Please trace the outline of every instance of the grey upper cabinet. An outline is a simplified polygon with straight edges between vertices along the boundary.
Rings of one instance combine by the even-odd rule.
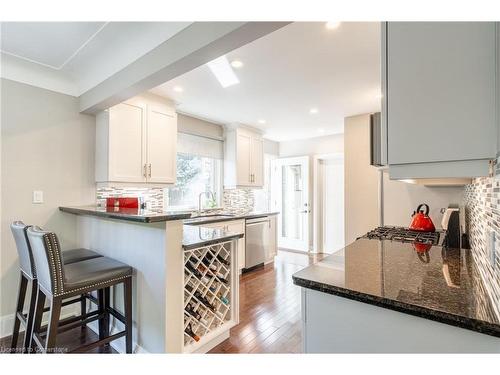
[[[488,175],[490,159],[494,158],[497,150],[498,100],[497,54],[498,36],[497,24],[490,22],[391,22],[383,24],[382,41],[382,82],[383,97],[382,114],[382,123],[387,134],[387,159],[391,178],[428,178],[471,177]]]

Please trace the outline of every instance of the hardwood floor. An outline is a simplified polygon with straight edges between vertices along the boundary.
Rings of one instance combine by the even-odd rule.
[[[57,339],[57,347],[69,351],[73,350],[80,346],[94,342],[98,340],[98,335],[89,328],[82,329],[78,327],[71,330],[58,334]],[[9,353],[11,342],[11,336],[0,338],[0,353]],[[89,353],[118,353],[109,346],[105,347],[100,347],[88,352]],[[24,332],[19,333],[18,346],[19,348],[21,346],[24,339]]]
[[[230,338],[213,348],[209,353],[301,353],[300,292],[299,288],[292,283],[292,274],[308,265],[313,263],[323,258],[324,254],[312,255],[280,250],[274,262],[261,269],[253,271],[243,275],[240,280],[240,323],[231,329]],[[97,335],[90,329],[83,330],[76,328],[58,335],[58,346],[70,350],[84,344],[92,342],[97,340]],[[11,336],[0,339],[0,349],[4,352],[10,347]],[[111,353],[115,352],[111,347],[95,349],[94,353]],[[21,332],[18,343],[22,342],[24,336]]]
[[[257,270],[243,275],[240,280],[240,323],[231,329],[230,338],[226,340],[211,350],[210,353],[301,353],[300,289],[292,283],[292,274],[308,265],[317,261],[325,256],[321,254],[312,256],[305,254],[280,250],[273,264],[266,265],[263,269]]]

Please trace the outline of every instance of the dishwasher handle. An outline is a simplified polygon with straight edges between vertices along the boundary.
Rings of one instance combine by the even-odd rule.
[[[246,226],[252,226],[264,224],[267,223],[269,227],[271,222],[270,219],[266,218],[267,219],[257,219],[247,220],[246,222]]]

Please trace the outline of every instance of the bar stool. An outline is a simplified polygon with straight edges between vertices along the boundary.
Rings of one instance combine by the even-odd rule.
[[[24,353],[28,347],[34,319],[34,309],[36,300],[37,286],[38,282],[34,265],[32,251],[27,236],[27,230],[29,226],[20,221],[16,221],[11,224],[11,229],[15,241],[20,263],[20,285],[18,293],[17,305],[14,320],[14,324],[11,345],[11,351],[14,352],[17,345],[21,322],[25,328],[25,335],[22,349]],[[70,264],[85,260],[101,257],[101,255],[88,249],[73,249],[62,252],[63,260],[64,264]],[[83,294],[79,298],[64,302],[64,305],[80,302],[82,317],[86,312],[86,300],[93,297]],[[31,282],[32,288],[28,313],[24,315],[23,310],[25,301],[28,282]]]
[[[98,341],[83,346],[73,351],[83,352],[108,343],[118,338],[125,337],[127,354],[132,352],[132,267],[107,257],[101,257],[64,265],[63,258],[58,239],[55,233],[43,230],[37,227],[30,227],[27,231],[28,238],[31,246],[38,279],[38,289],[33,327],[31,348],[37,347],[45,352],[54,352],[58,330],[59,320],[63,299],[90,292],[97,291],[101,302],[97,314],[84,320],[79,324],[85,324],[91,321],[99,319],[100,324]],[[124,283],[124,315],[109,306],[109,298],[105,298],[105,294],[109,295],[109,287]],[[44,303],[46,298],[50,301],[49,315],[50,314],[45,344],[40,334]],[[109,318],[110,314],[120,321],[125,325],[125,330],[109,336]]]

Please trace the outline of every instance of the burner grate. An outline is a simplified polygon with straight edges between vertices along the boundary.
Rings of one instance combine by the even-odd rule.
[[[378,227],[371,231],[366,234],[363,238],[385,240],[397,241],[402,242],[417,242],[425,244],[435,245],[439,244],[440,232],[423,232],[411,230],[407,228],[401,227],[396,227],[384,226],[382,227]]]

